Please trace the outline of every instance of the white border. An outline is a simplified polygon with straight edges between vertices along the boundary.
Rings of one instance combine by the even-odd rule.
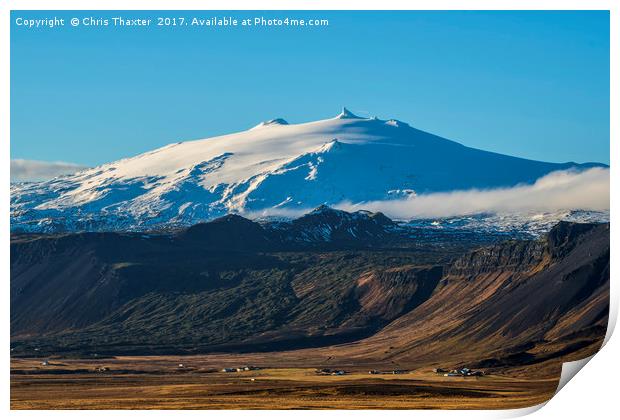
[[[3,408],[8,412],[10,405],[9,370],[9,327],[10,323],[9,262],[9,163],[10,79],[9,75],[10,45],[10,10],[241,10],[490,10],[611,10],[611,91],[610,98],[611,126],[611,219],[615,222],[619,188],[615,173],[615,158],[618,154],[618,120],[612,117],[617,116],[619,92],[618,77],[620,70],[618,63],[619,17],[620,3],[610,0],[579,1],[575,0],[408,0],[383,0],[379,2],[364,0],[318,0],[305,2],[292,0],[236,1],[234,5],[224,0],[201,1],[197,0],[124,0],[94,1],[62,0],[0,0],[0,92],[4,92],[0,104],[0,132],[2,143],[0,148],[4,165],[1,172],[2,184],[6,191],[1,210],[5,217],[0,218],[1,229],[6,235],[1,248],[2,274],[4,289],[4,304],[2,328],[4,362],[2,366],[2,388]],[[535,412],[530,418],[610,418],[616,410],[616,391],[615,369],[620,347],[617,337],[609,339],[617,318],[618,309],[617,264],[611,263],[611,296],[610,327],[604,349],[591,360],[589,367],[579,374],[579,379],[572,381],[541,410]],[[526,414],[536,409],[494,411],[389,411],[391,417],[402,419],[413,415],[428,418],[463,418],[470,419],[511,417]],[[194,411],[89,411],[88,417],[106,419],[113,417],[167,418],[174,416],[202,418],[206,412]],[[256,418],[282,419],[288,417],[288,413],[273,411],[244,412],[222,411],[208,411],[208,417],[227,418],[240,415]],[[85,413],[60,411],[51,412],[23,411],[11,411],[11,417],[38,418],[44,415],[54,418],[81,418]],[[342,411],[332,410],[319,413],[324,418],[370,418],[388,414],[383,411]],[[319,414],[314,411],[298,411],[294,415],[300,418],[309,418]],[[611,229],[612,243],[616,244],[619,237],[613,223]],[[617,261],[616,246],[612,245],[612,261]]]

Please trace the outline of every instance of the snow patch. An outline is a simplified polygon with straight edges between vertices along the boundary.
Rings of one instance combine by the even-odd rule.
[[[250,129],[250,130],[254,130],[266,127],[280,126],[289,125],[289,123],[285,120],[281,118],[271,119],[273,120],[264,121],[262,122]]]

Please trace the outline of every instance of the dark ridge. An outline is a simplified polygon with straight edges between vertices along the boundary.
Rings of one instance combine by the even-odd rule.
[[[203,246],[215,248],[222,250],[261,250],[269,248],[271,240],[268,233],[260,224],[238,215],[231,214],[208,222],[195,225],[180,233],[177,237],[181,240],[193,241],[200,242]]]

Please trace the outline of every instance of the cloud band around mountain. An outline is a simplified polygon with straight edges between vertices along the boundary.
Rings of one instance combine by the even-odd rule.
[[[420,218],[445,217],[468,215],[488,212],[495,213],[552,212],[563,210],[585,210],[604,211],[610,208],[610,172],[608,168],[594,168],[583,171],[568,170],[553,172],[539,179],[533,184],[526,184],[505,188],[482,190],[477,189],[425,194],[401,199],[373,201],[357,203],[343,202],[332,206],[347,211],[366,210],[382,212],[391,218],[405,220]],[[250,216],[269,216],[298,217],[312,209],[283,209],[270,209],[260,212],[253,212]]]
[[[342,203],[336,207],[346,210],[355,210],[364,209],[372,211],[380,211],[393,218],[404,219],[431,217],[446,217],[489,212],[505,213],[538,211],[545,212],[574,209],[603,211],[609,209],[610,197],[610,174],[608,168],[594,168],[583,171],[555,171],[539,179],[532,185],[519,185],[515,187],[485,190],[471,190],[436,193],[415,196],[400,200],[375,201],[355,204]]]
[[[56,161],[54,162],[20,159],[12,159],[10,165],[10,178],[11,182],[24,182],[48,180],[57,176],[71,174],[87,168],[87,166],[72,163]]]

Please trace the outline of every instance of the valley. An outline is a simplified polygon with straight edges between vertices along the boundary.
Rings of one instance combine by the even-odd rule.
[[[490,375],[479,378],[450,378],[440,377],[424,369],[400,375],[372,375],[363,370],[349,371],[345,376],[318,376],[311,367],[264,368],[258,371],[235,373],[221,373],[215,368],[234,361],[229,355],[208,357],[143,357],[94,360],[64,360],[53,363],[62,365],[63,373],[54,373],[55,366],[42,368],[31,361],[16,360],[12,362],[11,395],[13,409],[267,409],[480,409],[517,408],[539,404],[551,397],[557,385],[557,378],[541,377],[512,377],[505,375]],[[104,372],[96,372],[93,366],[106,366],[111,370]],[[264,362],[271,363],[279,356],[275,354],[270,357],[262,357]],[[177,368],[179,362],[184,362],[185,370]]]

